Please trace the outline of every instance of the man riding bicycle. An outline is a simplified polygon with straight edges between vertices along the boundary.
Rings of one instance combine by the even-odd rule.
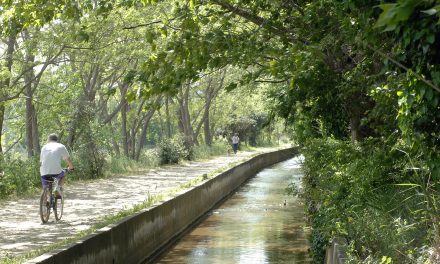
[[[62,187],[64,176],[64,171],[61,166],[61,161],[62,159],[67,161],[69,170],[73,170],[74,166],[70,158],[70,156],[66,148],[62,143],[58,143],[58,136],[55,134],[50,134],[48,137],[47,144],[44,145],[41,150],[40,161],[41,164],[40,169],[41,179],[43,188],[47,187],[49,183],[53,178],[57,178],[58,182],[58,187],[60,188],[56,190],[60,193],[62,192]]]

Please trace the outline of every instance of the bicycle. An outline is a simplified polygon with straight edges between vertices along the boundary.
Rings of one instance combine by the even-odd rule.
[[[56,195],[54,191],[58,189],[58,182],[57,175],[53,175],[55,176],[50,176],[43,179],[48,182],[47,186],[43,188],[43,191],[40,198],[40,217],[43,224],[48,222],[51,211],[52,208],[57,222],[62,218],[64,202],[63,192],[58,191]],[[65,174],[71,170],[67,169],[63,169]]]

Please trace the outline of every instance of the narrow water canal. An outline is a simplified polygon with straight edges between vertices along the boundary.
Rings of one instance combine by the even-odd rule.
[[[296,197],[286,196],[285,189],[289,182],[299,183],[301,179],[300,158],[297,157],[275,165],[260,172],[218,208],[212,211],[205,220],[185,236],[156,263],[188,263],[192,264],[231,263],[251,264],[258,263],[311,263],[308,251],[309,245],[307,237],[308,233],[305,222],[303,206]]]

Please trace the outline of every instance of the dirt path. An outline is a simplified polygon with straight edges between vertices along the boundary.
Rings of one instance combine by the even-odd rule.
[[[66,186],[65,194],[66,198],[63,219],[55,224],[53,215],[51,214],[49,223],[43,225],[40,220],[39,213],[39,197],[5,202],[0,205],[0,260],[7,256],[15,256],[20,255],[30,250],[36,249],[73,236],[79,232],[87,229],[94,225],[105,215],[114,214],[123,209],[132,207],[142,202],[150,195],[162,193],[203,174],[211,172],[235,162],[244,161],[259,153],[276,150],[268,148],[252,152],[240,152],[236,155],[218,157],[209,161],[193,162],[183,165],[170,166],[151,170],[142,175],[121,176],[84,183],[78,182]]]

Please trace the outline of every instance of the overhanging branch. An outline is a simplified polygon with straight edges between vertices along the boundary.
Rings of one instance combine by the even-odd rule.
[[[157,21],[152,21],[147,23],[135,25],[133,26],[124,27],[122,28],[128,30],[135,29],[141,27],[145,27],[155,24],[163,23],[163,21],[161,20],[155,20]]]
[[[414,74],[415,77],[420,80],[426,84],[430,87],[438,92],[440,92],[440,88],[419,74],[415,72],[411,69],[405,66],[401,63],[394,59],[392,57],[378,49],[377,49],[370,45],[367,45],[368,48],[377,53],[381,56],[384,57],[389,60],[396,65],[402,69],[413,74]]]
[[[281,38],[285,38],[290,42],[300,43],[308,46],[308,41],[299,37],[295,36],[295,33],[291,30],[280,25],[275,25],[269,22],[268,20],[250,12],[250,11],[245,10],[231,4],[224,0],[208,0],[211,2],[225,9],[230,11],[234,14],[239,16],[255,24],[263,27],[271,31]]]
[[[256,80],[253,82],[260,83],[282,83],[288,81],[288,79],[283,79],[285,80]]]

